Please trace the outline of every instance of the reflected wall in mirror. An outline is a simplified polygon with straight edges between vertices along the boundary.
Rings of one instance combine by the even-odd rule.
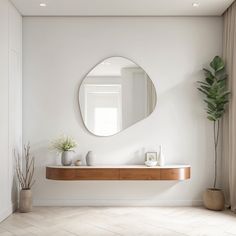
[[[85,77],[80,87],[79,94],[79,101],[83,122],[88,130],[95,135],[100,136],[111,136],[127,128],[150,115],[153,111],[156,105],[156,90],[151,80],[145,71],[135,63],[123,57],[111,57],[106,59],[94,67]]]

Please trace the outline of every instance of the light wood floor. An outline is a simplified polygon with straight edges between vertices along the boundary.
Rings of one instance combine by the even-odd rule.
[[[178,236],[182,235],[201,236],[210,235],[215,236],[236,235],[236,216],[228,211],[218,212],[209,211],[201,208],[187,207],[99,207],[35,207],[33,212],[25,214],[17,213],[14,214],[0,224],[0,236],[22,235],[33,236],[33,235],[70,236],[76,235],[89,236],[97,235],[101,236],[114,235],[125,235],[130,236],[147,235]]]

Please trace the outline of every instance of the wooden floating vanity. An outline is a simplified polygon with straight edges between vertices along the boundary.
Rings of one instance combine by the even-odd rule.
[[[83,180],[183,180],[190,179],[190,175],[191,167],[188,165],[172,165],[160,167],[160,166],[151,167],[147,167],[144,165],[124,165],[120,166],[46,166],[46,178],[53,180],[64,180],[68,181]]]

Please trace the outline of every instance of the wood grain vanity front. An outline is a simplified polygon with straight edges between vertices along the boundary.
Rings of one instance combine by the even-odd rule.
[[[190,168],[168,168],[170,169],[166,168],[168,169],[163,169],[161,170],[161,174],[160,178],[163,180],[182,180],[189,179],[190,177]]]
[[[120,169],[120,180],[160,180],[160,169],[153,169],[148,168],[144,169]]]
[[[185,180],[190,178],[190,166],[184,165],[177,166],[157,167],[151,167],[151,168],[141,165],[135,166],[113,166],[109,167],[109,166],[104,167],[96,166],[91,167],[87,166],[73,167],[74,166],[69,167],[57,166],[50,166],[46,167],[46,178],[53,180],[114,180]]]
[[[46,171],[46,175],[47,179],[60,180],[119,180],[119,169],[115,169],[91,168],[81,169],[83,168],[53,168],[47,167]]]

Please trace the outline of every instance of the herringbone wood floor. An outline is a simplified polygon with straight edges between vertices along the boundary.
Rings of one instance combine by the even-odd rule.
[[[97,235],[102,236],[113,235],[125,235],[129,236],[148,235],[152,236],[164,235],[172,236],[189,235],[193,236],[208,235],[217,236],[236,235],[236,215],[228,211],[220,212],[209,211],[201,208],[187,207],[34,207],[33,212],[25,214],[15,213],[0,224],[0,236],[22,235],[29,236],[39,235],[62,236],[71,236],[75,235],[90,236]]]

